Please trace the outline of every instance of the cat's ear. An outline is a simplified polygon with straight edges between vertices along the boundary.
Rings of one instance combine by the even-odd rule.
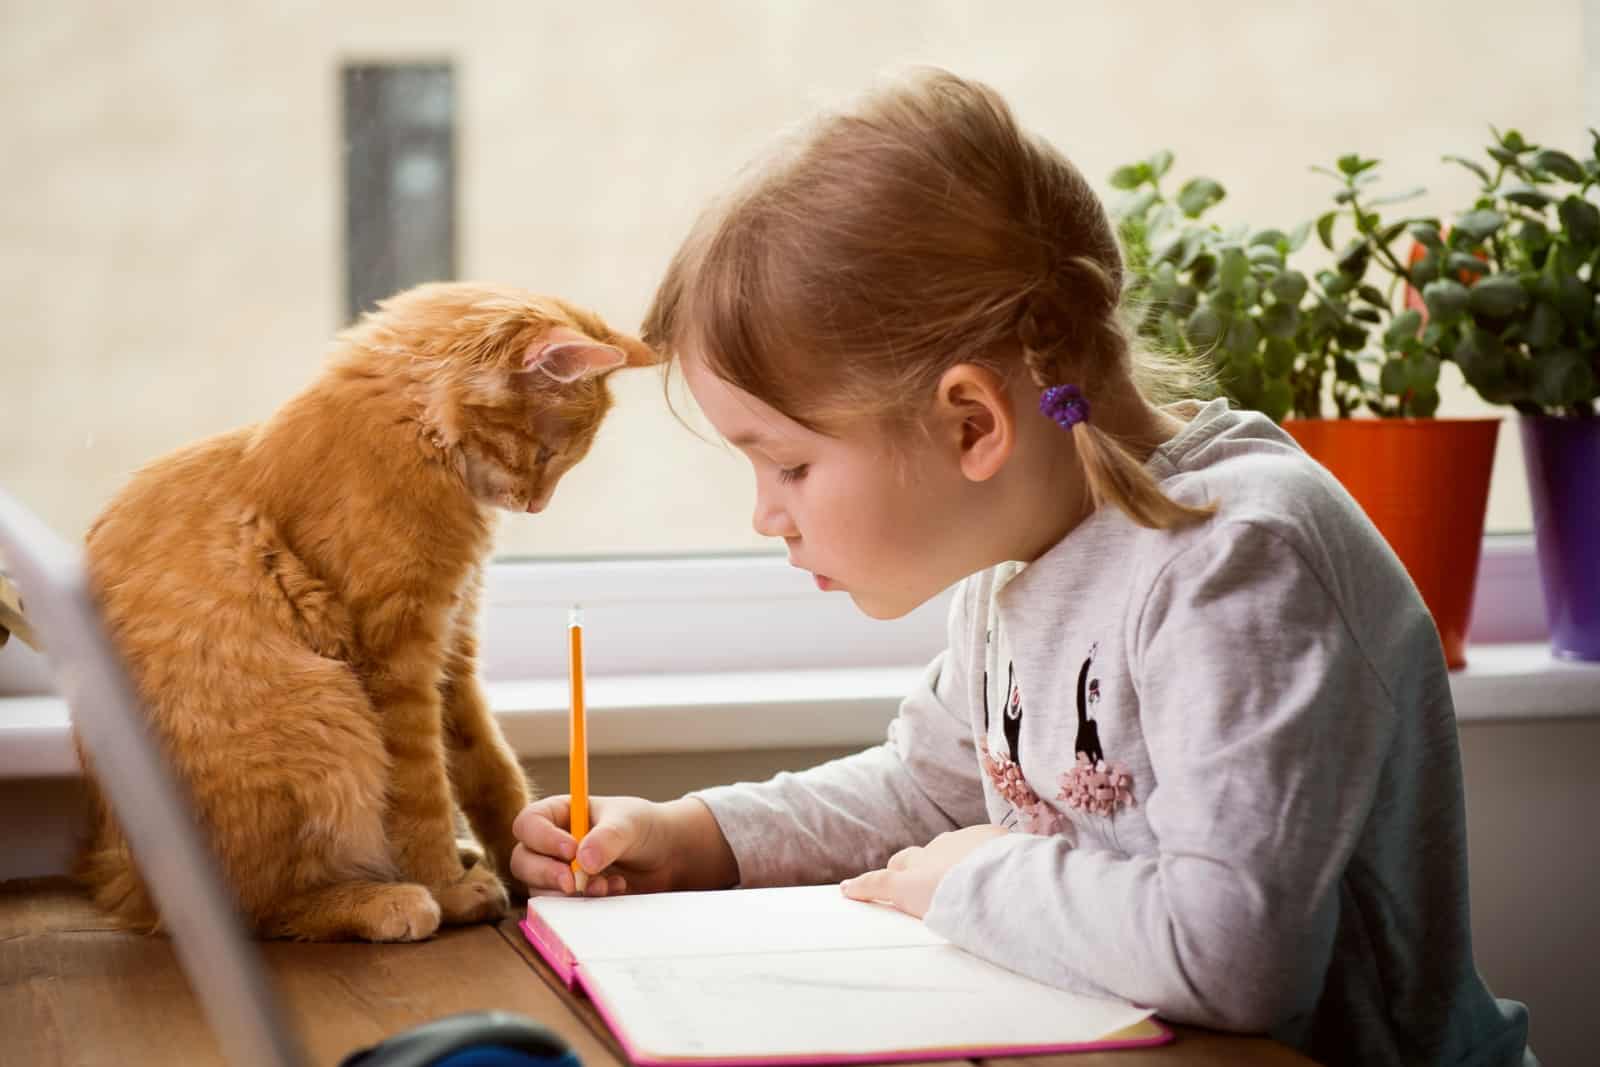
[[[628,355],[620,348],[585,338],[541,340],[531,344],[525,354],[522,367],[524,371],[541,371],[557,382],[570,383],[588,375],[605,372],[624,365],[628,360]]]

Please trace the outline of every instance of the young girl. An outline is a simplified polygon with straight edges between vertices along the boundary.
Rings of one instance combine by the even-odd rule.
[[[993,90],[929,71],[820,122],[701,219],[671,265],[646,322],[646,338],[672,355],[706,417],[752,462],[757,484],[756,530],[785,540],[793,562],[876,618],[899,617],[959,580],[941,653],[878,747],[795,775],[701,792],[668,804],[600,797],[581,850],[568,832],[565,796],[534,803],[517,819],[513,872],[531,887],[573,891],[574,854],[600,893],[843,881],[849,896],[891,902],[972,953],[1061,988],[1139,1001],[1175,1021],[1270,1034],[1329,1064],[1528,1063],[1524,1006],[1494,999],[1476,974],[1470,944],[1462,783],[1449,681],[1435,629],[1412,583],[1350,497],[1268,419],[1214,402],[1158,407],[1151,398],[1163,367],[1133,348],[1117,317],[1125,273],[1108,215],[1080,173],[1052,147],[1020,130]]]

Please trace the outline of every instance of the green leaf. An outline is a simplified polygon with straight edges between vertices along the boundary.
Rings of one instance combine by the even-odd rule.
[[[1489,146],[1486,151],[1497,162],[1507,166],[1513,166],[1517,164],[1517,156],[1515,153],[1497,146]]]
[[[1318,218],[1315,225],[1319,238],[1326,249],[1331,252],[1334,247],[1332,241],[1332,229],[1339,213],[1335,211],[1328,211]]]
[[[1442,248],[1443,244],[1439,228],[1435,224],[1419,224],[1408,225],[1408,232],[1419,244],[1427,248],[1436,250]]]
[[[1484,261],[1473,255],[1459,252],[1451,252],[1447,259],[1447,266],[1453,271],[1465,271],[1475,275],[1482,275],[1489,272],[1489,265]]]
[[[1424,354],[1408,357],[1403,361],[1407,369],[1409,385],[1416,392],[1436,392],[1441,365],[1440,359],[1432,355]]]
[[[1174,161],[1174,155],[1170,150],[1162,149],[1152,155],[1148,161],[1148,167],[1153,176],[1158,179],[1168,173]]]
[[[1456,230],[1471,238],[1474,243],[1481,243],[1497,232],[1505,223],[1505,217],[1497,211],[1483,209],[1466,213],[1457,220]]]
[[[1129,190],[1134,189],[1143,184],[1149,173],[1148,165],[1140,163],[1121,166],[1114,170],[1110,178],[1110,184],[1115,188]]]
[[[1357,322],[1346,322],[1339,326],[1336,333],[1336,339],[1341,348],[1351,351],[1358,351],[1367,344],[1368,331]]]
[[[1313,224],[1308,220],[1295,227],[1288,236],[1288,252],[1297,251],[1305,245]]]
[[[1575,244],[1586,247],[1600,244],[1600,210],[1593,204],[1577,195],[1570,195],[1559,204],[1558,213],[1564,228],[1571,237]]]
[[[1541,210],[1548,206],[1552,200],[1548,195],[1528,185],[1521,185],[1508,188],[1502,191],[1502,196],[1513,203],[1532,208]]]
[[[1595,395],[1596,383],[1590,361],[1579,351],[1568,347],[1537,360],[1532,392],[1535,402],[1546,408],[1558,408],[1591,401]]]
[[[1510,152],[1520,153],[1528,150],[1530,146],[1525,142],[1521,134],[1515,128],[1507,131],[1500,137],[1501,145]]]
[[[1594,310],[1595,302],[1594,295],[1586,284],[1573,273],[1564,273],[1555,281],[1554,302],[1566,321],[1576,326],[1580,326],[1590,318]]]
[[[1393,395],[1399,395],[1407,391],[1410,387],[1410,377],[1404,360],[1388,360],[1382,365],[1379,377],[1379,386],[1383,393]]]
[[[1244,282],[1250,276],[1250,262],[1243,250],[1237,247],[1228,247],[1223,252],[1219,263],[1217,279],[1219,287],[1229,293],[1237,294],[1242,290]]]
[[[1351,277],[1340,273],[1325,270],[1318,272],[1317,276],[1318,283],[1326,294],[1331,297],[1339,297],[1353,289],[1356,283]]]
[[[1526,306],[1529,296],[1517,276],[1506,274],[1497,274],[1482,278],[1469,290],[1468,307],[1474,315],[1497,319],[1509,318]]]
[[[1455,163],[1468,169],[1478,176],[1486,186],[1490,183],[1490,177],[1486,169],[1476,162],[1459,156],[1451,155],[1441,157],[1446,161]]]
[[[1357,294],[1360,299],[1378,308],[1388,309],[1388,302],[1381,290],[1371,284],[1361,284],[1357,290]]]
[[[1239,306],[1243,308],[1255,307],[1260,303],[1261,291],[1261,286],[1253,274],[1246,278],[1241,287],[1239,294]]]
[[[1373,324],[1378,324],[1382,322],[1382,317],[1378,310],[1368,307],[1355,307],[1350,313],[1351,317],[1357,320]]]
[[[1297,306],[1305,295],[1308,287],[1308,282],[1302,273],[1292,270],[1284,270],[1270,282],[1268,287],[1277,302],[1290,306]]]
[[[1384,333],[1384,341],[1386,346],[1392,349],[1397,348],[1405,341],[1414,339],[1422,327],[1422,317],[1419,311],[1408,308],[1394,317]]]
[[[1579,182],[1583,180],[1583,169],[1574,158],[1563,151],[1548,148],[1539,150],[1532,158],[1531,164],[1535,169],[1543,171],[1568,181]]]
[[[1158,236],[1149,244],[1148,253],[1150,261],[1169,261],[1176,262],[1180,253],[1185,235],[1178,231],[1169,231]]]
[[[1184,235],[1180,243],[1180,249],[1177,261],[1179,268],[1183,270],[1188,270],[1192,269],[1203,253],[1205,248],[1204,241],[1201,234],[1192,232]]]
[[[1336,264],[1339,271],[1352,277],[1358,279],[1363,275],[1370,260],[1370,247],[1365,239],[1355,239],[1339,255]]]
[[[1196,309],[1189,317],[1184,326],[1184,332],[1190,344],[1203,351],[1213,349],[1222,333],[1223,324],[1220,316],[1209,307],[1203,306]]]
[[[1285,378],[1293,369],[1297,351],[1292,343],[1282,338],[1269,335],[1264,347],[1262,359],[1263,370],[1272,378]]]
[[[1412,417],[1421,418],[1427,418],[1432,417],[1438,408],[1439,400],[1439,394],[1435,388],[1414,389],[1406,406],[1407,413]]]
[[[1287,236],[1280,230],[1269,228],[1257,232],[1249,239],[1249,246],[1268,246],[1276,249],[1286,245],[1288,240]]]
[[[1430,250],[1408,267],[1408,276],[1412,286],[1420,288],[1440,276],[1440,253],[1436,250]]]
[[[1519,227],[1516,240],[1531,251],[1539,251],[1549,244],[1551,239],[1549,229],[1544,223],[1537,220],[1529,219],[1523,221]]]
[[[1191,179],[1180,188],[1177,197],[1177,203],[1187,216],[1194,219],[1224,198],[1226,192],[1220,184],[1209,178],[1198,177]]]
[[[1348,177],[1352,177],[1362,173],[1377,165],[1379,161],[1375,160],[1364,160],[1357,154],[1347,154],[1337,159],[1337,165],[1340,173]]]
[[[1292,409],[1294,396],[1292,388],[1286,380],[1279,379],[1267,382],[1261,391],[1259,410],[1275,422],[1281,422]]]
[[[1152,187],[1145,187],[1128,196],[1119,206],[1116,213],[1119,217],[1128,218],[1141,218],[1160,198],[1159,191]]]
[[[1437,279],[1428,283],[1422,290],[1422,296],[1430,316],[1437,321],[1448,323],[1461,315],[1466,309],[1470,295],[1468,288],[1452,279]]]
[[[1507,354],[1504,346],[1497,336],[1479,327],[1474,327],[1464,335],[1456,347],[1454,358],[1468,383],[1487,400],[1497,402],[1506,384]]]
[[[1236,318],[1229,326],[1224,341],[1224,347],[1235,356],[1253,356],[1262,339],[1261,329],[1251,317]]]
[[[1389,194],[1371,199],[1367,202],[1369,207],[1385,206],[1410,201],[1425,195],[1426,189],[1422,187],[1417,187],[1400,193]]]
[[[1528,317],[1523,339],[1532,353],[1537,357],[1540,351],[1554,346],[1560,338],[1563,331],[1563,318],[1561,312],[1552,304],[1542,300],[1536,302],[1531,313]]]
[[[1280,339],[1288,339],[1294,337],[1299,321],[1299,313],[1292,304],[1276,303],[1263,308],[1259,319],[1261,331],[1271,338]]]
[[[1257,244],[1249,247],[1247,255],[1251,263],[1276,267],[1281,269],[1284,265],[1284,257],[1277,247]]]

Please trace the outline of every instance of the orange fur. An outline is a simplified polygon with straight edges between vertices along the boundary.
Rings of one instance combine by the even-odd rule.
[[[562,475],[587,452],[611,401],[605,378],[615,363],[655,363],[651,349],[565,302],[506,288],[438,283],[401,293],[344,333],[325,373],[267,420],[187,447],[140,470],[91,527],[87,545],[91,579],[164,751],[192,800],[244,917],[264,937],[405,940],[429,936],[439,924],[496,919],[506,905],[512,819],[530,797],[521,770],[488,711],[476,675],[475,624],[494,507],[539,511]],[[102,906],[131,927],[160,925],[112,813],[97,797],[91,836],[76,870]],[[490,862],[464,865],[454,835],[458,803]]]

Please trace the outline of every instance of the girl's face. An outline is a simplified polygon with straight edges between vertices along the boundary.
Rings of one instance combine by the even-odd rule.
[[[751,461],[756,481],[756,506],[752,524],[758,533],[784,539],[792,565],[813,573],[819,589],[846,591],[865,614],[882,619],[901,617],[987,562],[974,557],[968,531],[981,516],[971,515],[969,485],[956,464],[943,460],[935,449],[914,449],[897,457],[865,426],[861,433],[834,438],[809,430],[752,396],[710,373],[699,359],[683,359],[685,382],[712,426]]]

